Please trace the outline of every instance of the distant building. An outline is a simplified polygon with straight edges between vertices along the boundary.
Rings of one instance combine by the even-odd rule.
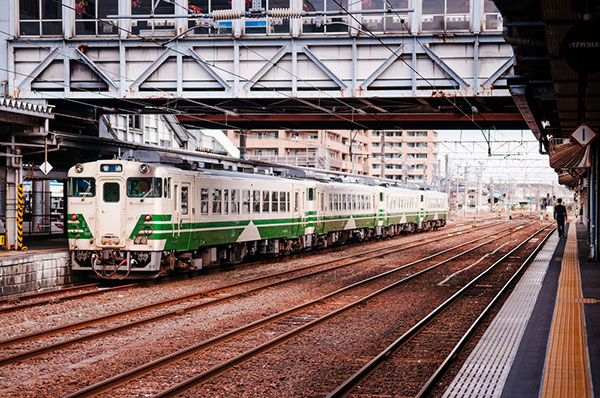
[[[371,175],[380,176],[409,183],[431,184],[435,182],[434,177],[439,173],[437,160],[438,154],[437,132],[429,130],[387,130],[383,131],[370,131],[369,138],[371,148],[369,161]],[[382,174],[382,164],[384,168]]]
[[[265,130],[257,131],[253,130],[246,133],[246,157],[250,159],[287,165],[310,167],[357,174],[362,175],[369,175],[369,165],[367,160],[370,154],[369,148],[370,144],[368,134],[360,130],[349,131],[345,130]],[[226,132],[232,142],[239,147],[240,143],[240,132],[236,130]],[[350,146],[352,142],[352,157],[350,153]]]
[[[333,130],[262,130],[246,132],[246,155],[248,159],[258,160],[280,164],[310,167],[366,175],[381,176],[382,156],[381,146],[383,141],[384,148],[383,155],[384,177],[412,183],[432,184],[437,171],[437,131],[407,131],[397,130],[393,131]],[[240,146],[239,131],[227,131],[228,136],[235,145]]]
[[[100,136],[129,142],[166,148],[181,149],[219,154],[234,157],[239,157],[239,151],[221,130],[211,130],[199,129],[189,130],[182,126],[174,115],[154,114],[135,115],[131,114],[102,115],[100,127]]]

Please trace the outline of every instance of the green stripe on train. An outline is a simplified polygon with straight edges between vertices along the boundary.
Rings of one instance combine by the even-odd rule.
[[[88,225],[84,218],[83,214],[68,214],[67,217],[68,223],[67,225],[68,239],[93,239],[93,235],[90,230]],[[72,215],[76,215],[76,220],[72,220]]]

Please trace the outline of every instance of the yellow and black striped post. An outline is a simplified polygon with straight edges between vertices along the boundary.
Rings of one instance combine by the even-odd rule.
[[[17,250],[22,250],[23,246],[23,213],[24,209],[23,192],[23,183],[19,184],[18,183],[17,202],[17,218],[16,216],[17,224]]]

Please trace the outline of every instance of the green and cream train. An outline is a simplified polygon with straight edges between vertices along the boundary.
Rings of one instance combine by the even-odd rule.
[[[356,241],[445,226],[447,214],[447,195],[439,192],[403,189],[398,187],[287,178],[256,174],[215,170],[186,170],[166,165],[124,160],[102,160],[76,165],[69,170],[68,201],[68,234],[73,270],[104,278],[153,278],[178,269],[199,269],[210,265],[239,263],[247,256],[284,254],[339,244],[352,240]]]

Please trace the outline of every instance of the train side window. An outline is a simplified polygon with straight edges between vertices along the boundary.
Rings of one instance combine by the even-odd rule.
[[[262,206],[262,211],[265,212],[269,212],[270,204],[270,192],[268,191],[263,191]]]
[[[299,192],[296,191],[294,195],[294,212],[298,212],[299,210]]]
[[[261,194],[259,190],[254,190],[253,193],[253,212],[257,214],[259,214],[261,210]]]
[[[422,194],[421,196],[421,202],[425,201],[424,200],[424,196]]]
[[[221,213],[221,199],[222,201],[221,189],[213,189],[212,202],[212,214],[215,214],[220,215]]]
[[[346,210],[346,194],[342,194],[341,197],[342,195],[341,204],[341,210]]]
[[[203,215],[208,215],[209,203],[209,197],[208,188],[201,188],[201,196],[200,194],[201,203],[200,207],[202,216]],[[182,190],[183,192],[183,188],[182,186]]]
[[[333,210],[333,197],[331,193],[329,193],[329,209],[332,210]]]
[[[271,194],[271,211],[273,212],[277,212],[278,207],[277,203],[278,199],[278,192],[274,191]]]
[[[181,186],[181,214],[185,215],[188,214],[188,187]]]
[[[223,213],[224,215],[228,215],[229,209],[229,191],[228,189],[224,189],[223,192]]]
[[[120,184],[115,182],[107,182],[103,184],[103,198],[104,202],[111,203],[115,203],[119,202],[120,198]]]
[[[313,188],[308,188],[308,201],[313,201],[314,199],[314,192]]]
[[[281,212],[285,212],[286,210],[286,206],[285,199],[286,197],[285,192],[280,192],[279,197],[279,211]]]
[[[324,211],[324,205],[325,207],[324,202],[325,202],[324,197],[324,193],[321,192],[320,194],[319,192],[320,204],[321,211]]]
[[[383,192],[380,192],[379,196],[379,200],[382,201],[384,201],[384,196]]]
[[[334,194],[334,210],[339,210],[339,194]]]
[[[239,214],[239,201],[240,197],[238,189],[232,189],[231,192],[231,214]]]
[[[286,210],[289,214],[290,210],[290,192],[286,192]]]
[[[245,214],[249,214],[250,210],[250,190],[242,190],[242,213]]]

